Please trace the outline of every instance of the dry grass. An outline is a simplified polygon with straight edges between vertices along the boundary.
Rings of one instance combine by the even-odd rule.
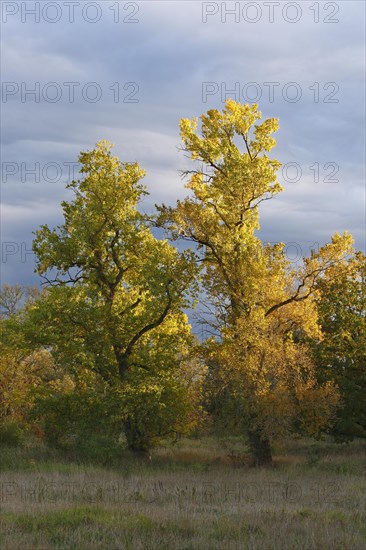
[[[366,543],[366,531],[364,521],[364,450],[362,444],[355,442],[350,447],[304,441],[291,442],[279,449],[273,469],[256,469],[231,463],[230,456],[246,456],[240,441],[181,441],[173,448],[163,448],[156,452],[151,462],[134,462],[127,456],[111,468],[72,463],[46,455],[38,462],[29,450],[18,451],[12,467],[4,458],[1,479],[1,496],[2,524],[0,545],[4,550],[49,549],[91,550],[96,549],[169,549],[216,550],[228,549],[279,550],[283,549],[314,550],[362,550]],[[22,468],[18,467],[23,456]]]

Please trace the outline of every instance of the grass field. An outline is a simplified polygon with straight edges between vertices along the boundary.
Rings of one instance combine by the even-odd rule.
[[[365,450],[363,442],[356,441],[349,445],[337,445],[328,441],[296,440],[288,441],[275,449],[275,466],[270,469],[254,469],[249,467],[243,444],[237,439],[180,440],[175,446],[159,448],[148,462],[133,460],[127,453],[110,464],[101,466],[71,459],[40,446],[17,449],[2,449],[0,460],[1,474],[1,530],[0,547],[5,550],[48,549],[88,550],[147,549],[225,550],[237,549],[360,550],[366,547],[365,496]]]

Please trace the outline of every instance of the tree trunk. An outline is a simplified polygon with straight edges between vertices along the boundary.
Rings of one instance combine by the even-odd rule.
[[[258,430],[250,430],[248,434],[249,438],[249,443],[252,453],[254,461],[254,464],[256,467],[271,466],[273,465],[272,458],[272,454],[270,442],[268,438],[264,436],[262,432]]]
[[[120,348],[116,345],[114,345],[114,352],[118,365],[119,372],[119,376],[122,381],[125,380],[127,371],[128,369],[128,355]]]
[[[128,418],[124,424],[124,429],[126,437],[129,450],[133,453],[136,458],[151,459],[150,451],[150,447],[149,443],[140,431],[132,419]]]

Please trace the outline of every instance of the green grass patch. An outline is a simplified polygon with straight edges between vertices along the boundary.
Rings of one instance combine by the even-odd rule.
[[[13,494],[2,500],[0,547],[5,550],[158,550],[221,550],[225,548],[232,550],[287,550],[291,548],[302,550],[358,550],[366,546],[366,530],[364,522],[364,445],[359,441],[339,446],[330,441],[289,440],[274,451],[275,468],[264,469],[235,466],[227,457],[233,452],[239,455],[246,453],[245,442],[236,437],[224,442],[207,438],[203,440],[182,440],[172,447],[165,446],[155,451],[151,460],[136,460],[127,451],[105,468],[97,462],[79,460],[43,446],[3,449],[0,460],[3,465],[1,482],[15,488]],[[34,501],[21,498],[21,487],[36,487],[39,498]],[[70,496],[63,488],[73,482],[78,490]],[[55,486],[55,493],[42,492],[49,482]],[[203,489],[207,486],[215,489],[209,497],[204,496]],[[113,486],[120,486],[119,499],[114,499]],[[52,499],[43,498],[50,493]]]

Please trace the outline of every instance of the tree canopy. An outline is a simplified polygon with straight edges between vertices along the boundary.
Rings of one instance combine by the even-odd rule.
[[[278,177],[280,162],[272,157],[278,120],[273,118],[262,121],[258,106],[227,100],[222,112],[213,108],[199,118],[180,120],[182,148],[193,164],[184,173],[188,195],[174,206],[158,205],[156,215],[147,216],[141,206],[147,191],[142,182],[145,173],[137,163],[123,162],[111,154],[112,144],[102,140],[90,151],[80,152],[81,176],[67,186],[73,197],[62,202],[63,223],[53,229],[44,224],[36,231],[33,246],[37,261],[36,270],[43,280],[43,292],[5,285],[0,293],[1,351],[4,358],[0,382],[0,397],[4,405],[1,423],[10,417],[27,424],[31,410],[50,441],[67,447],[75,436],[82,446],[92,433],[99,432],[98,447],[111,439],[117,444],[122,429],[130,450],[145,453],[162,438],[202,427],[209,414],[216,429],[241,434],[247,439],[257,466],[272,463],[272,443],[286,434],[301,433],[316,437],[327,431],[344,439],[365,435],[365,413],[362,401],[365,385],[365,256],[354,250],[352,235],[335,233],[328,242],[293,266],[286,256],[284,243],[266,243],[259,238],[261,204],[284,191]],[[185,312],[197,301],[207,306],[206,324],[211,326],[211,336],[198,344]],[[167,238],[159,239],[153,234],[156,226],[165,228]],[[182,252],[173,243],[186,240],[190,247]]]
[[[75,373],[84,367],[96,373],[119,393],[120,388],[145,395],[152,392],[158,400],[162,385],[180,393],[177,370],[191,340],[190,327],[182,308],[190,303],[190,297],[197,271],[189,251],[180,253],[165,240],[158,240],[152,233],[149,218],[138,210],[139,203],[147,192],[141,182],[144,172],[137,164],[122,163],[111,154],[111,144],[105,141],[99,143],[92,151],[81,153],[80,158],[82,179],[68,185],[75,195],[71,202],[63,201],[64,224],[54,229],[44,226],[36,232],[33,246],[37,259],[37,271],[44,277],[48,291],[46,298],[38,302],[32,311],[34,325],[40,328],[40,342],[51,345],[55,356]],[[133,420],[126,417],[125,426]]]
[[[261,115],[256,105],[248,106],[228,99],[222,112],[214,109],[201,116],[199,129],[197,119],[181,121],[182,149],[190,155],[194,168],[186,173],[191,194],[174,208],[163,206],[159,208],[161,224],[169,230],[173,240],[182,239],[192,242],[202,251],[203,283],[206,294],[214,310],[213,320],[207,319],[220,333],[220,342],[208,341],[207,346],[211,360],[219,365],[215,370],[216,401],[220,402],[220,394],[230,385],[229,403],[240,402],[241,421],[249,433],[258,462],[271,462],[269,440],[280,426],[294,427],[297,419],[314,434],[331,420],[338,398],[336,387],[332,382],[317,387],[310,349],[296,341],[302,333],[312,337],[320,331],[315,303],[316,283],[331,267],[341,264],[352,251],[352,237],[348,234],[332,236],[332,241],[304,260],[299,267],[293,268],[285,256],[283,243],[272,245],[261,241],[256,232],[259,228],[259,205],[283,190],[276,176],[281,163],[267,156],[276,143],[272,135],[278,128],[278,119],[268,119],[258,124]],[[321,411],[314,420],[316,406]]]

